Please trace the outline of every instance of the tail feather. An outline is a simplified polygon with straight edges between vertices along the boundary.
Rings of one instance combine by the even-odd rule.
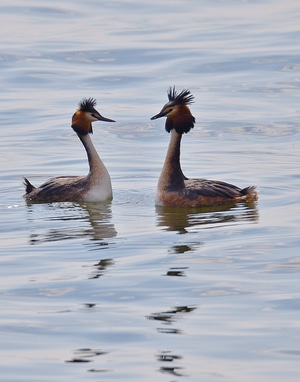
[[[26,194],[28,194],[32,192],[32,191],[36,189],[36,187],[35,187],[30,183],[28,179],[24,177],[24,183]]]
[[[256,186],[249,186],[245,188],[240,191],[242,195],[246,196],[250,196],[255,200],[257,199],[257,195]]]

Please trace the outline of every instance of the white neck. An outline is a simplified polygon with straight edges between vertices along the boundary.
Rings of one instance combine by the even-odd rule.
[[[112,192],[111,181],[110,176],[104,164],[100,158],[92,142],[91,138],[89,134],[83,135],[78,134],[79,137],[84,146],[87,153],[89,165],[89,172],[88,176],[90,180],[90,192],[89,192],[92,196],[88,197],[91,201],[99,199],[99,193],[104,196],[101,198],[112,198]]]

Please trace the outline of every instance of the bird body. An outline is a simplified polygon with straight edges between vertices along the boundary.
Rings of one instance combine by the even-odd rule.
[[[194,126],[195,120],[190,111],[188,104],[192,103],[194,98],[191,94],[189,90],[184,90],[178,94],[174,88],[170,88],[168,94],[169,102],[163,106],[162,110],[156,115],[151,118],[153,120],[165,116],[167,117],[165,127],[167,132],[170,132],[171,136],[164,164],[158,181],[155,204],[159,206],[190,207],[198,207],[229,204],[241,201],[253,201],[257,199],[257,194],[254,186],[247,187],[243,189],[231,184],[220,181],[201,179],[190,179],[185,176],[182,171],[180,161],[180,150],[182,135],[189,132]]]
[[[30,183],[28,179],[24,178],[26,192],[24,196],[27,200],[44,202],[87,201],[93,202],[104,201],[112,199],[112,189],[110,176],[104,164],[98,154],[92,142],[90,135],[93,132],[92,127],[92,122],[99,120],[109,122],[115,122],[112,120],[104,117],[95,109],[96,101],[91,98],[83,100],[79,105],[79,107],[72,117],[72,127],[78,136],[86,151],[89,164],[89,172],[87,176],[61,176],[50,179],[39,187],[35,187]]]

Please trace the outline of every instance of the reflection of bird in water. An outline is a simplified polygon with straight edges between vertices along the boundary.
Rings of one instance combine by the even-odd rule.
[[[190,207],[195,207],[221,205],[243,201],[253,201],[257,199],[257,194],[253,185],[242,189],[234,185],[220,181],[201,179],[189,179],[183,174],[180,163],[180,147],[182,135],[189,132],[194,126],[195,120],[187,105],[193,102],[194,97],[189,90],[184,90],[177,94],[175,87],[169,89],[168,96],[169,102],[165,104],[160,112],[151,118],[151,120],[166,116],[165,130],[171,133],[170,141],[164,165],[158,182],[156,198],[156,205],[161,206]]]
[[[47,202],[53,202],[58,201],[62,202],[69,201],[104,201],[112,198],[112,193],[111,180],[108,171],[100,158],[93,144],[89,134],[93,133],[92,126],[92,122],[99,120],[99,121],[114,122],[113,120],[104,117],[95,109],[96,101],[91,98],[81,101],[78,109],[74,114],[72,118],[72,127],[81,141],[87,153],[90,170],[87,176],[62,176],[50,179],[39,187],[35,187],[24,177],[24,183],[26,188],[26,192],[24,196],[27,200]]]
[[[35,221],[39,223],[33,234],[30,237],[30,245],[36,245],[51,242],[66,240],[77,240],[83,238],[87,238],[91,240],[87,245],[95,248],[108,246],[108,240],[117,236],[117,232],[114,225],[111,220],[112,216],[111,207],[111,203],[62,203],[58,205],[49,205],[45,211],[47,215],[44,213],[41,217],[40,210],[37,206],[31,204],[28,206],[30,215],[30,222]]]
[[[243,222],[255,222],[259,218],[257,210],[254,205],[241,203],[239,204],[234,204],[227,206],[218,205],[218,206],[192,208],[156,207],[157,217],[157,225],[171,231],[177,231],[182,234],[186,233],[188,227],[206,227],[220,225],[228,225],[239,224]]]
[[[117,236],[117,232],[114,225],[111,221],[112,215],[111,208],[111,204],[99,203],[82,203],[81,207],[88,212],[88,220],[91,226],[90,228],[86,229],[85,234],[89,234],[93,240],[100,240],[112,238]],[[107,245],[107,244],[100,241],[100,245]]]

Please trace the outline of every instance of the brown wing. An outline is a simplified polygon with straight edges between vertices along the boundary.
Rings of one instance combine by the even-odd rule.
[[[82,199],[82,194],[86,191],[88,184],[87,177],[69,176],[63,177],[59,177],[53,178],[44,183],[39,187],[33,190],[32,195],[29,194],[29,199],[39,201],[63,201],[74,201]]]
[[[242,189],[234,185],[225,182],[212,180],[200,179],[185,179],[186,190],[196,196],[215,197],[231,198],[235,198],[244,194]]]

